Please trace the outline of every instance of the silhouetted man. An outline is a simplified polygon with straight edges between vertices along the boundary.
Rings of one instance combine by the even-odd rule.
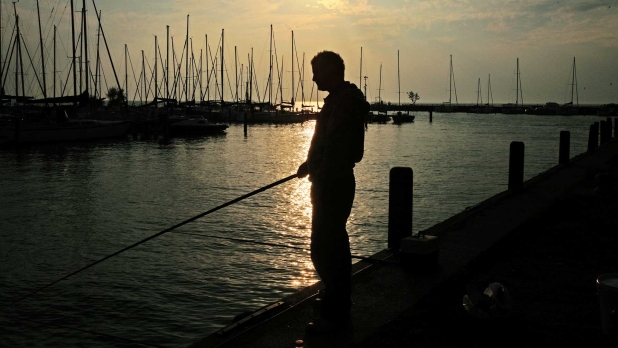
[[[354,85],[344,80],[344,61],[336,52],[324,51],[317,54],[312,60],[313,79],[319,90],[328,91],[329,95],[324,100],[324,106],[318,116],[307,159],[298,169],[298,177],[304,177],[308,175],[311,182],[311,200],[313,207],[312,217],[311,256],[314,266],[325,287],[320,317],[307,325],[307,333],[323,333],[341,329],[349,323],[351,303],[351,255],[346,223],[351,211],[355,192],[354,165],[362,159],[364,150],[364,120],[369,110],[369,106],[360,90]]]

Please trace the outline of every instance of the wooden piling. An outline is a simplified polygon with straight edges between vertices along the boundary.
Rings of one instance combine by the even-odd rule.
[[[243,114],[244,131],[244,135],[245,137],[247,136],[248,122],[247,114],[245,111]]]
[[[19,144],[19,140],[21,131],[21,125],[22,121],[21,117],[16,117],[15,119],[14,117],[15,125],[15,144]]]
[[[608,122],[604,120],[603,120],[601,121],[600,122],[600,144],[602,145],[608,143],[609,143],[609,139],[608,135],[610,135],[611,133],[608,134]]]
[[[431,109],[429,112],[429,122],[432,123],[432,115],[433,111]]]
[[[597,148],[598,144],[598,135],[597,124],[599,123],[594,123],[590,125],[589,131],[589,135],[587,152],[592,152]]]
[[[389,193],[388,237],[388,248],[393,251],[399,251],[402,239],[412,235],[413,199],[412,201],[413,189],[413,173],[412,168],[406,167],[395,167],[390,170]]]
[[[614,138],[617,138],[618,140],[618,117],[614,119]]]
[[[561,131],[560,134],[559,157],[559,164],[568,164],[570,159],[570,132],[568,131]]]
[[[523,188],[524,160],[524,153],[525,147],[523,142],[512,141],[510,145],[509,168],[508,189],[514,191],[519,190]]]

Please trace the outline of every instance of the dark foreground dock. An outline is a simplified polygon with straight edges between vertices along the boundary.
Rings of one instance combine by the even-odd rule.
[[[560,165],[527,181],[521,190],[503,192],[425,231],[429,235],[440,236],[441,242],[438,270],[429,274],[417,274],[399,265],[373,263],[362,261],[354,265],[352,327],[335,335],[307,336],[303,329],[313,314],[312,303],[321,283],[306,288],[230,326],[195,343],[192,347],[294,347],[295,341],[302,338],[307,347],[477,347],[500,346],[515,347],[544,346],[551,343],[573,346],[607,345],[613,340],[602,335],[598,300],[595,280],[600,274],[618,272],[618,143],[615,139],[590,153],[577,156],[567,165]],[[488,319],[473,317],[462,306],[463,295],[482,292],[491,282],[499,282],[506,286],[513,300],[510,314]],[[598,190],[595,178],[598,173],[609,173],[614,194]],[[372,257],[396,261],[398,257],[385,250]]]

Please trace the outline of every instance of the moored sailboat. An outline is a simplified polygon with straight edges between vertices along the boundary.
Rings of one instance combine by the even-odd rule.
[[[414,122],[415,116],[413,115],[409,115],[409,111],[407,111],[405,115],[401,111],[401,99],[400,78],[400,74],[399,53],[399,49],[397,53],[398,73],[398,109],[399,109],[396,114],[391,116],[393,121],[393,123],[398,124],[410,122]]]
[[[455,100],[456,98],[455,104],[458,105],[457,95],[455,83],[453,66],[452,59],[452,55],[450,55],[450,59],[449,82],[449,102],[443,102],[443,104],[439,106],[435,107],[434,111],[439,112],[446,113],[455,112],[455,107],[452,103],[452,93],[454,88],[455,94]]]

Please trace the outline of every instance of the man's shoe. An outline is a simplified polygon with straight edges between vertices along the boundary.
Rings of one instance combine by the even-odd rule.
[[[322,334],[338,332],[342,331],[350,327],[350,319],[333,321],[320,317],[306,325],[306,334]]]

